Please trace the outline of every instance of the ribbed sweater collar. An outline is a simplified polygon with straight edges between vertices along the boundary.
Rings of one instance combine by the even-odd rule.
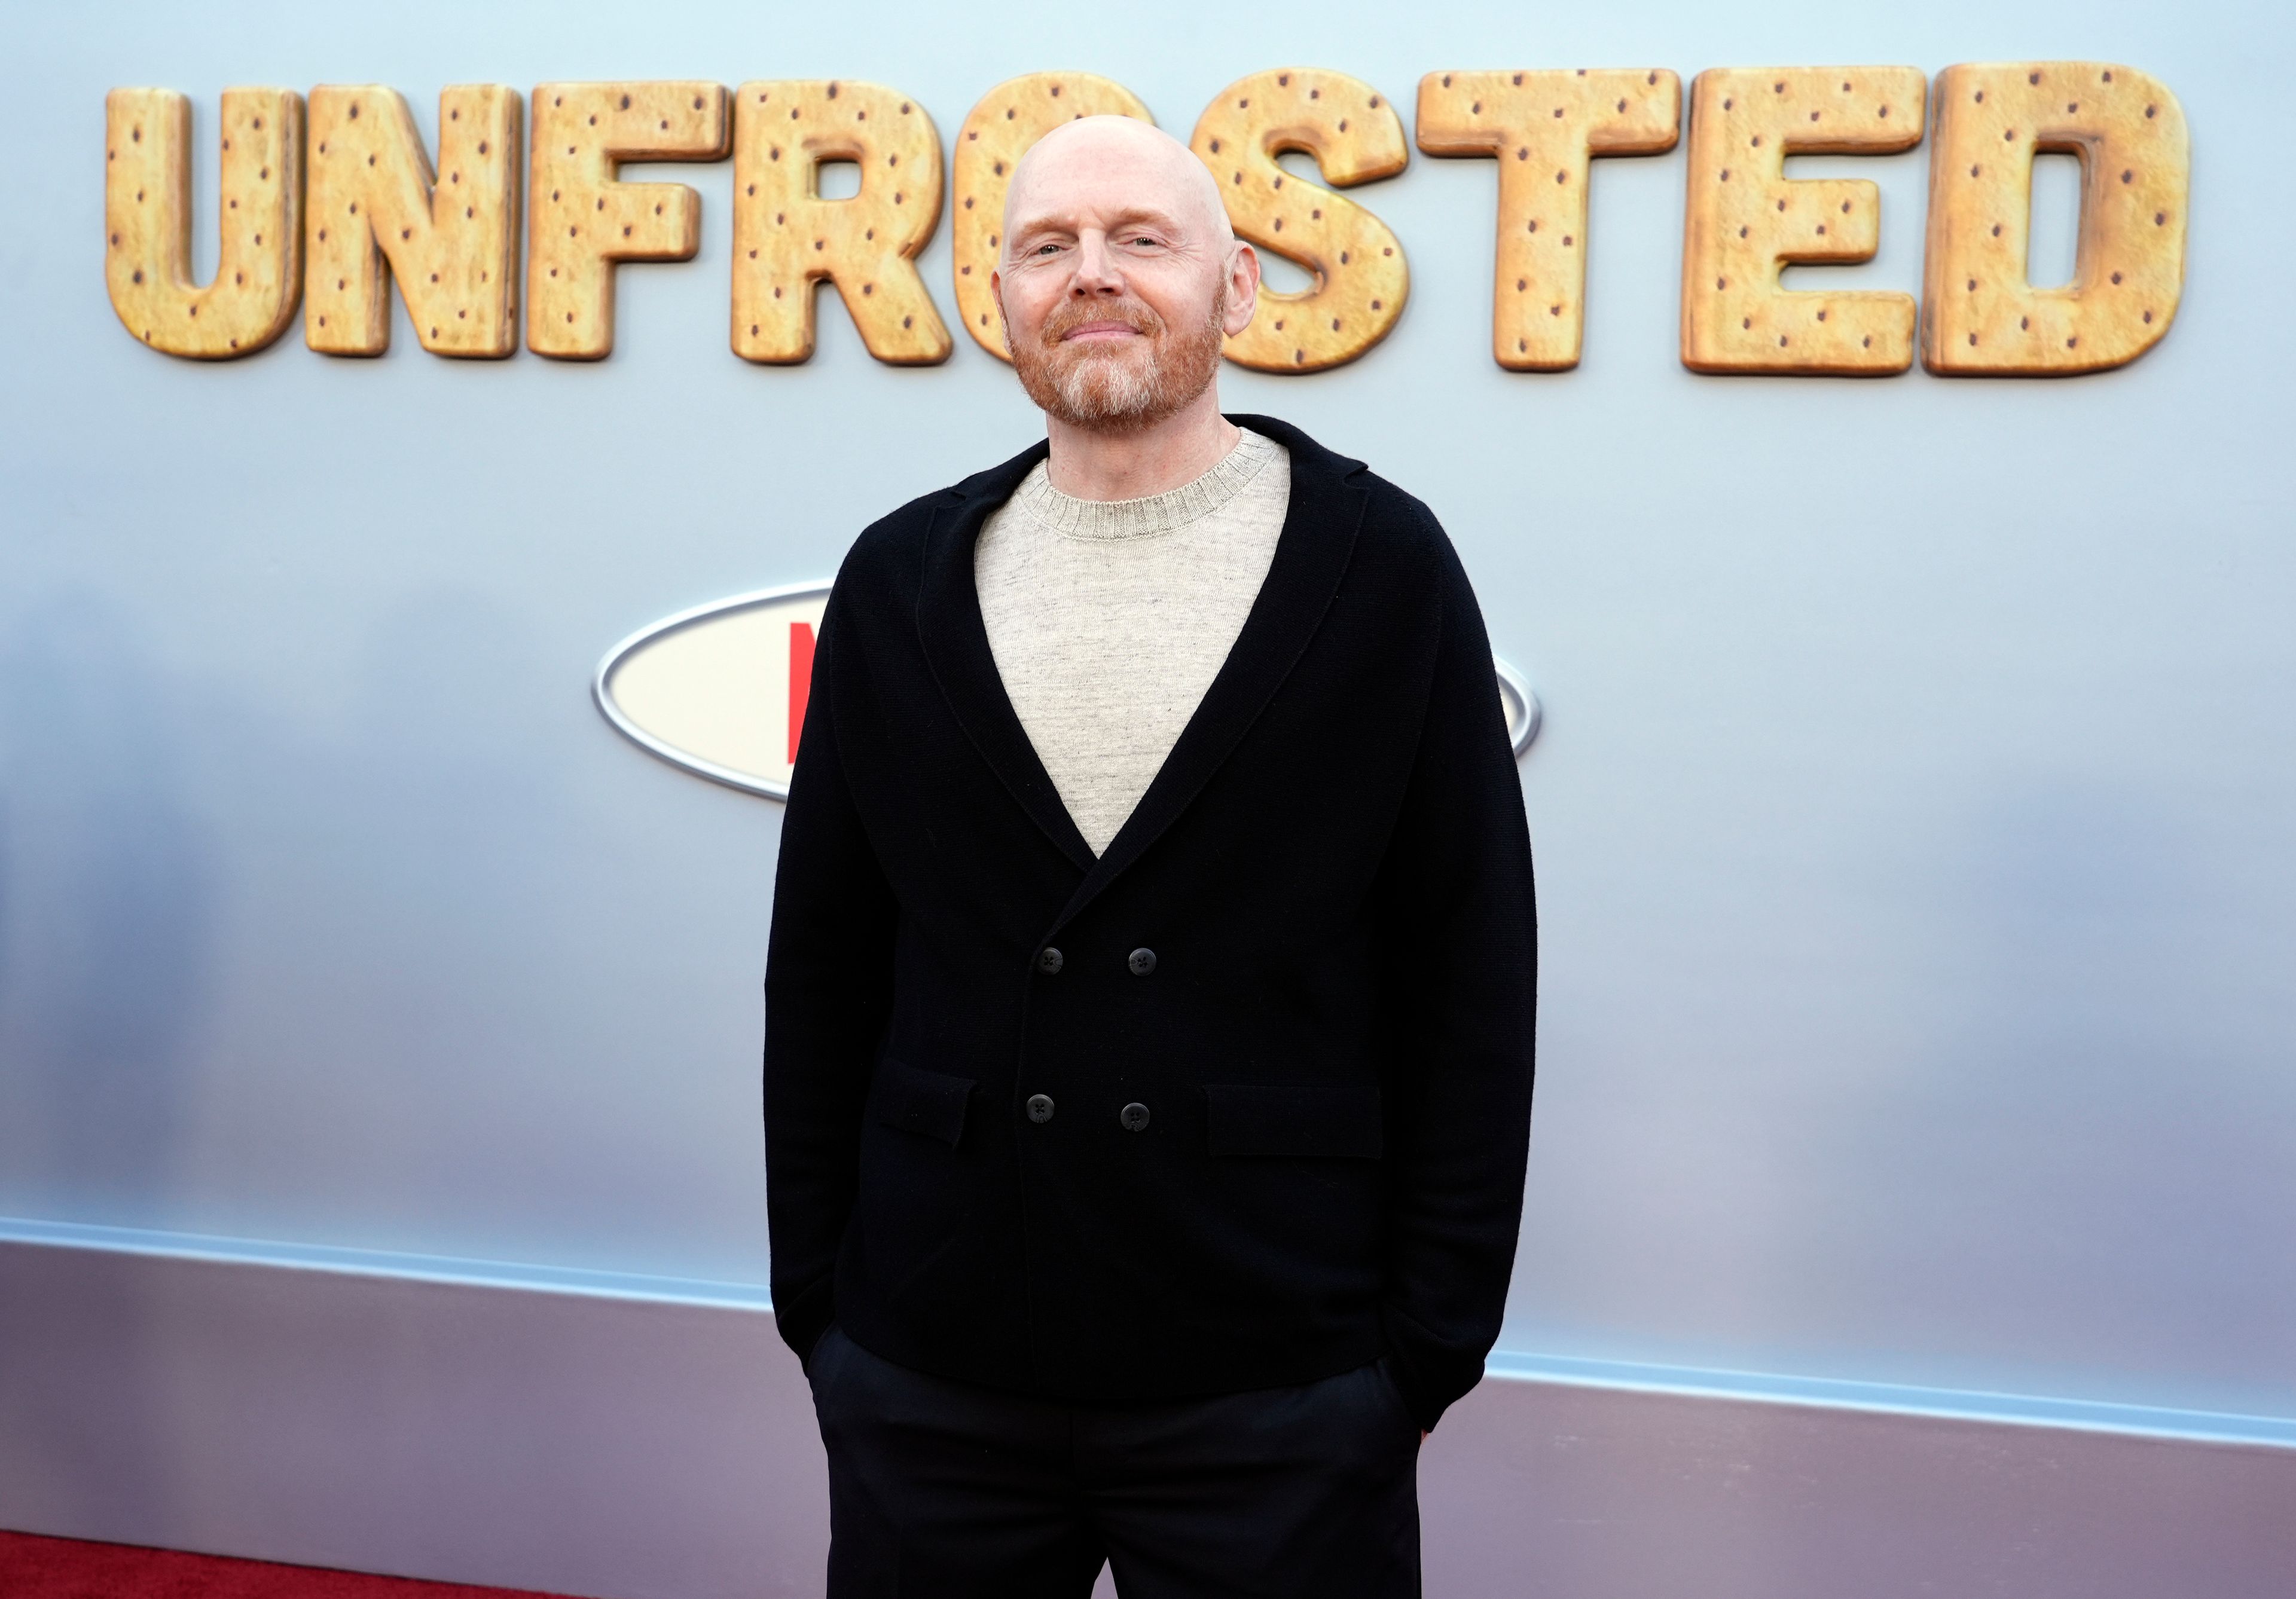
[[[1156,495],[1117,501],[1087,500],[1068,495],[1051,486],[1046,463],[1039,463],[1014,492],[1012,502],[1035,521],[1062,536],[1086,539],[1119,539],[1166,533],[1192,523],[1224,507],[1248,486],[1274,457],[1277,445],[1249,429],[1240,429],[1237,446],[1198,479]]]

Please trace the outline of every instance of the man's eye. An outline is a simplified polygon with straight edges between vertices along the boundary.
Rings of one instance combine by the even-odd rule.
[[[1040,255],[1056,252],[1060,247],[1054,243],[1047,242],[1039,245],[1035,253]]]

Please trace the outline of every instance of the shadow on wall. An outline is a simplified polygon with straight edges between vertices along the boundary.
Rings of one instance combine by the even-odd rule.
[[[0,621],[0,1214],[701,1276],[765,1275],[755,1020],[771,837],[748,863],[724,860],[724,836],[750,834],[765,808],[644,763],[600,728],[575,670],[539,644],[529,619],[488,596],[445,588],[398,596],[358,628],[340,714],[314,726],[156,652],[148,618],[88,594],[38,596]],[[94,1272],[67,1317],[37,1324],[58,1347],[0,1375],[0,1431],[51,1464],[50,1499],[119,1508],[127,1526],[195,1522],[213,1485],[184,1464],[215,1419],[183,1391],[180,1313],[146,1291],[167,1274]],[[83,1345],[108,1352],[102,1402],[120,1444],[100,1456],[74,1445],[91,1422],[47,1377]],[[676,828],[598,801],[597,770],[650,808],[667,800]],[[232,1422],[258,1441],[270,1420],[252,1412]]]
[[[184,800],[182,728],[162,676],[139,648],[133,627],[104,601],[79,594],[36,611],[0,643],[0,1177],[7,1194],[40,1194],[78,1219],[143,1216],[168,1204],[181,1167],[187,1119],[197,1095],[194,1039],[206,1017],[217,871],[213,841]],[[78,1308],[97,1337],[132,1353],[117,1369],[111,1404],[162,1429],[168,1425],[163,1348],[142,1279],[119,1273]],[[8,1383],[0,1423],[20,1437],[67,1443],[86,1421],[41,1383]],[[140,1513],[161,1515],[179,1491],[153,1449],[111,1461],[105,1490]]]
[[[132,626],[104,601],[86,594],[56,601],[27,619],[0,642],[0,1153],[10,1189],[56,1195],[80,1220],[144,1215],[168,1196],[193,1087],[193,1039],[208,1010],[206,988],[216,896],[215,843],[184,802],[183,731],[190,720],[168,702],[168,683],[142,652]]]
[[[634,816],[597,801],[594,770],[659,785],[662,778],[606,733],[584,693],[587,664],[554,658],[529,616],[483,592],[439,586],[400,595],[372,619],[358,642],[340,726],[313,736],[242,701],[217,717],[207,783],[234,808],[234,956],[249,969],[230,994],[234,1104],[244,1125],[234,1136],[261,1173],[245,1192],[311,1235],[374,1247],[707,1276],[736,1275],[687,1247],[693,1233],[712,1226],[758,1233],[757,1013],[766,900],[739,890],[770,866],[770,849],[697,885],[695,834],[766,821],[763,806],[670,774],[685,809]],[[723,902],[755,925],[711,921],[708,908]],[[742,1250],[762,1267],[761,1240]]]
[[[1932,1000],[1915,1070],[1896,1082],[1854,1152],[1866,1203],[1841,1218],[1843,1243],[1896,1218],[1919,1251],[1920,1270],[1872,1291],[1933,1330],[1930,1358],[1997,1370],[2004,1349],[2055,1349],[2062,1375],[2085,1394],[2239,1410],[2268,1406],[2276,1396],[2253,1390],[2160,1395],[2157,1374],[2184,1370],[2282,1374],[2275,1414],[2296,1403],[2277,1345],[2296,1313],[2296,1272],[2226,1273],[2224,1260],[2286,1261],[2287,1220],[2274,1199],[2296,1148],[2296,1095],[2273,1063],[2283,1052],[2288,1005],[2282,975],[2238,931],[2244,885],[2222,882],[2192,846],[2179,804],[2129,783],[2060,780],[2005,787],[1977,810],[1935,888],[1952,943],[1919,955]]]
[[[105,599],[41,598],[0,632],[0,1214],[702,1277],[763,1280],[756,1014],[772,856],[769,808],[658,769],[606,735],[583,691],[588,661],[558,660],[525,612],[491,594],[443,585],[396,595],[348,624],[340,710],[296,717],[260,687],[217,682],[211,666],[154,659],[148,620]]]

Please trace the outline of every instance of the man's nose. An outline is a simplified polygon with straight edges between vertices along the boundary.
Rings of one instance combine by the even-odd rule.
[[[1104,234],[1095,231],[1087,231],[1079,236],[1070,291],[1076,294],[1121,293],[1123,287],[1122,279]]]

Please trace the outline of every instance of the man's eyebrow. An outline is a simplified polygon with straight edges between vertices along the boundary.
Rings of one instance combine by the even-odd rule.
[[[1183,231],[1176,218],[1169,214],[1151,208],[1138,207],[1115,212],[1108,224],[1108,231],[1114,232],[1131,226],[1146,226],[1176,234]],[[1041,214],[1021,219],[1011,231],[1014,237],[1048,229],[1067,232],[1077,232],[1078,225],[1074,217],[1054,214]]]
[[[1110,231],[1133,226],[1146,225],[1169,232],[1180,232],[1177,219],[1170,215],[1150,208],[1135,208],[1117,212],[1110,226]]]

